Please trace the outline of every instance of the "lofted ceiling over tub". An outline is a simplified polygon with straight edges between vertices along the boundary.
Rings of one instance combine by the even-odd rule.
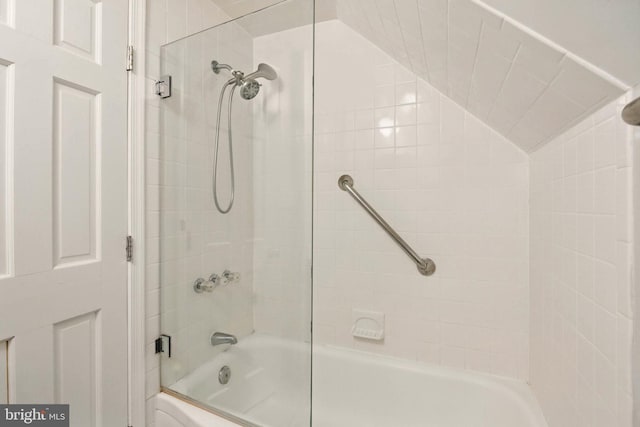
[[[627,90],[628,85],[499,12],[473,0],[338,0],[338,17],[404,65],[523,149],[531,152]]]
[[[640,2],[627,0],[616,2],[597,0],[487,0],[491,6],[476,0],[316,0],[316,20],[338,18],[429,83],[527,152],[532,152],[640,82],[640,57],[635,50],[640,43]],[[215,0],[231,17],[280,2],[275,0]],[[286,2],[279,14],[279,19],[259,20],[248,31],[256,36],[286,28]],[[567,6],[577,2],[572,9]]]

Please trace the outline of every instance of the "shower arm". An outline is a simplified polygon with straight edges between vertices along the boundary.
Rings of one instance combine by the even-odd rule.
[[[409,245],[379,214],[353,187],[354,182],[351,176],[347,175],[343,175],[338,179],[338,184],[341,189],[349,193],[402,249],[415,263],[420,274],[426,276],[430,276],[435,272],[436,268],[434,261],[429,258],[421,258]]]
[[[229,70],[227,71],[233,72],[234,70],[230,65],[226,64],[219,63],[218,61],[212,59],[211,64],[211,68],[212,70],[215,74],[219,74],[222,69]]]
[[[211,69],[215,74],[219,74],[222,69],[228,70],[233,76],[228,82],[227,80],[227,85],[234,83],[239,86],[243,81],[245,77],[244,73],[241,71],[233,69],[230,65],[226,64],[222,64],[215,60],[211,61]]]

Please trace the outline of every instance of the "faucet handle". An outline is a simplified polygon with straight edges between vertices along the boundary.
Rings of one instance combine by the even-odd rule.
[[[193,287],[196,293],[211,292],[220,284],[220,277],[215,273],[210,276],[208,280],[202,279],[204,278],[199,278],[194,281]]]
[[[210,275],[208,280],[214,285],[214,288],[218,286],[220,283],[221,279],[219,275],[215,273],[214,273]]]
[[[237,283],[240,279],[240,273],[238,272],[231,272],[230,270],[226,270],[222,273],[223,283],[225,285]]]
[[[193,286],[195,293],[211,292],[213,289],[212,283],[202,278],[198,278],[194,281]]]

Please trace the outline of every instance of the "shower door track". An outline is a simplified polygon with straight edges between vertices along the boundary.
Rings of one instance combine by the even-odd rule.
[[[233,415],[225,411],[214,408],[204,404],[203,403],[161,385],[161,392],[162,392],[184,402],[210,413],[220,417],[244,427],[263,427]]]

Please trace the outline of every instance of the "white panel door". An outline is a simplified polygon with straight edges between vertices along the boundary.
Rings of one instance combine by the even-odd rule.
[[[9,400],[13,403],[70,403],[72,426],[125,427],[127,420],[127,280],[124,247],[127,229],[127,89],[126,57],[128,0],[0,0],[0,342],[8,339],[8,374],[0,377],[9,387]]]

